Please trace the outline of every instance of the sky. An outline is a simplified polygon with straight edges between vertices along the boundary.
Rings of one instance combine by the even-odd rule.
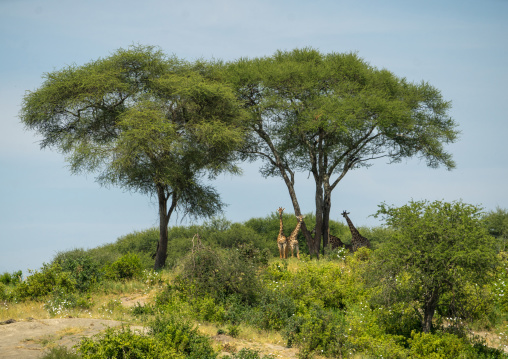
[[[382,223],[372,216],[382,202],[399,207],[411,200],[459,200],[482,207],[487,211],[508,207],[508,140],[508,113],[505,108],[508,97],[508,0],[415,1],[338,0],[256,0],[252,1],[230,0],[175,1],[169,0],[120,1],[102,0],[0,0],[0,273],[40,268],[44,262],[49,263],[57,252],[78,248],[91,248],[116,241],[120,236],[158,226],[157,204],[150,197],[98,185],[93,175],[71,175],[63,154],[47,149],[41,151],[37,134],[26,130],[20,122],[19,113],[25,91],[35,91],[43,83],[42,75],[73,64],[82,65],[132,45],[152,45],[171,55],[191,61],[201,58],[231,60],[272,55],[275,51],[311,47],[322,52],[355,52],[374,67],[386,69],[413,82],[425,81],[440,90],[444,99],[453,103],[449,114],[458,123],[461,134],[457,142],[446,147],[457,163],[456,169],[449,171],[444,168],[430,169],[421,161],[413,159],[390,165],[381,159],[368,169],[349,172],[333,192],[331,218],[343,222],[340,212],[347,210],[356,226],[376,226]],[[266,217],[282,206],[292,213],[290,197],[282,179],[260,177],[258,163],[242,165],[244,173],[240,176],[223,175],[213,182],[227,205],[223,216],[233,222],[243,222],[254,217]],[[296,177],[296,191],[304,214],[315,211],[313,181],[306,172]],[[174,215],[170,226],[195,224],[180,215]]]

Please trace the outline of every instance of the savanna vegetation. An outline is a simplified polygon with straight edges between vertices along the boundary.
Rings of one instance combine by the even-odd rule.
[[[278,213],[240,223],[232,223],[223,218],[216,218],[199,226],[181,226],[169,228],[169,248],[168,265],[161,272],[151,269],[158,240],[158,228],[129,234],[110,244],[88,250],[76,249],[58,253],[52,261],[23,279],[20,272],[0,275],[1,317],[31,316],[42,317],[88,317],[120,319],[128,325],[120,329],[109,329],[94,337],[85,339],[75,348],[76,352],[60,347],[51,348],[45,357],[118,358],[218,358],[225,348],[209,338],[219,332],[233,337],[280,343],[298,349],[299,357],[367,358],[506,358],[505,349],[508,344],[508,304],[505,294],[508,283],[508,255],[502,252],[506,222],[498,218],[508,215],[503,209],[483,214],[478,207],[458,202],[409,202],[398,209],[382,204],[377,215],[384,217],[386,226],[371,228],[359,228],[360,232],[371,239],[373,249],[362,248],[351,254],[343,248],[327,249],[320,260],[311,260],[306,247],[301,248],[301,258],[279,259],[275,241],[279,228]],[[258,358],[264,355],[248,347],[239,350],[228,346],[231,358]],[[333,233],[347,243],[352,239],[348,226],[332,220]],[[124,307],[119,297],[136,292],[146,297],[145,303]],[[295,216],[287,214],[283,218],[287,229],[296,226]],[[129,324],[140,324],[147,328],[145,335],[129,329]]]
[[[277,52],[272,56],[228,62],[202,60],[191,62],[168,56],[155,47],[135,46],[81,66],[73,65],[44,75],[42,87],[26,93],[20,115],[22,123],[42,137],[41,145],[66,154],[72,173],[93,172],[101,185],[114,185],[155,197],[159,207],[159,227],[127,235],[110,244],[91,249],[75,249],[57,254],[53,260],[23,279],[19,272],[3,274],[1,280],[2,317],[24,315],[38,309],[37,316],[59,317],[64,315],[115,318],[130,324],[142,324],[148,331],[141,333],[124,326],[81,341],[74,354],[63,348],[53,348],[46,357],[119,358],[218,358],[219,351],[209,334],[224,333],[232,337],[260,335],[298,349],[299,357],[366,358],[506,358],[508,298],[504,297],[508,283],[507,212],[501,209],[485,214],[479,207],[461,202],[412,202],[398,208],[382,204],[376,214],[386,221],[383,227],[359,229],[371,241],[371,248],[361,248],[354,253],[328,246],[330,233],[347,242],[352,238],[347,226],[331,219],[331,193],[350,170],[371,166],[376,159],[385,158],[391,163],[417,156],[430,167],[454,168],[455,164],[445,145],[458,140],[457,123],[449,116],[450,102],[444,100],[438,90],[427,83],[410,83],[388,71],[374,68],[355,54],[323,54],[311,48]],[[283,178],[297,216],[302,214],[295,188],[295,172],[310,172],[315,182],[315,211],[305,217],[299,238],[301,259],[279,259],[276,241],[280,226],[277,214],[236,224],[216,216],[223,206],[219,194],[208,182],[220,173],[240,173],[239,162],[262,159],[261,174]],[[178,211],[189,216],[209,219],[204,225],[167,228],[171,215]],[[148,299],[130,309],[121,304],[120,295],[139,291]],[[255,350],[227,348],[233,358],[259,358],[261,354]],[[282,217],[286,228],[295,228],[295,215]],[[490,333],[488,341],[476,333]]]

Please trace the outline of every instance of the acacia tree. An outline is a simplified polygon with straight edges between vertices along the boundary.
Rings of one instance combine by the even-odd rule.
[[[167,256],[168,222],[173,212],[179,210],[191,216],[210,216],[221,210],[223,204],[214,188],[202,182],[205,176],[212,178],[223,171],[238,172],[233,164],[234,150],[242,141],[243,132],[239,124],[243,116],[234,93],[226,86],[210,79],[202,70],[203,64],[195,65],[165,56],[160,50],[150,47],[136,46],[126,50],[121,49],[107,58],[45,74],[45,81],[40,88],[25,95],[20,117],[26,127],[42,135],[41,147],[54,148],[66,154],[73,173],[96,172],[98,182],[103,185],[113,185],[155,196],[159,204],[160,237],[155,259],[155,270],[163,267]]]
[[[411,201],[406,205],[396,208],[382,204],[377,214],[384,217],[386,224],[394,229],[393,236],[375,252],[371,269],[374,283],[384,288],[383,302],[387,305],[399,302],[413,306],[417,315],[421,318],[423,332],[430,332],[432,328],[432,320],[438,304],[462,318],[470,314],[474,307],[470,305],[467,289],[470,284],[480,296],[482,286],[492,278],[498,262],[494,237],[489,235],[481,220],[482,213],[479,207],[461,202],[443,202]]]
[[[331,193],[348,172],[357,168],[371,166],[375,159],[387,158],[389,163],[398,162],[405,158],[422,157],[430,167],[444,166],[449,169],[455,167],[451,155],[444,150],[443,144],[454,142],[457,137],[456,124],[447,114],[451,104],[443,100],[439,91],[426,83],[415,84],[398,77],[386,70],[379,70],[371,66],[354,54],[324,54],[312,49],[279,51],[269,58],[243,59],[224,65],[224,75],[235,88],[239,97],[250,112],[250,123],[251,134],[243,153],[250,159],[260,159],[264,162],[261,172],[264,176],[281,176],[288,189],[296,215],[302,214],[295,189],[295,172],[311,172],[315,182],[316,235],[312,238],[304,223],[302,231],[306,237],[311,254],[318,256],[322,237],[325,247],[328,242],[328,230],[331,206]]]

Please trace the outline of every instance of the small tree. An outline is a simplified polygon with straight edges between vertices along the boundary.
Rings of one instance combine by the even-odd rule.
[[[508,239],[508,210],[497,207],[495,211],[491,211],[485,214],[484,218],[484,222],[487,229],[491,235],[497,238],[500,250],[505,251],[506,249],[506,243]]]
[[[176,209],[193,216],[210,216],[221,210],[222,203],[214,188],[201,182],[204,176],[213,177],[223,171],[236,172],[237,168],[233,165],[233,150],[242,142],[243,134],[239,124],[242,118],[242,112],[232,91],[226,86],[208,78],[203,70],[203,64],[193,65],[174,58],[169,58],[153,47],[136,46],[126,50],[121,49],[108,58],[97,60],[82,66],[72,66],[45,75],[46,80],[40,88],[26,94],[20,116],[26,127],[42,135],[41,147],[55,148],[66,154],[73,173],[98,172],[98,182],[104,185],[113,184],[130,190],[152,195],[159,199],[160,237],[155,259],[155,269],[163,267],[167,256],[168,224],[171,215]]]
[[[490,236],[481,222],[481,213],[479,207],[461,202],[450,203],[439,201],[430,203],[426,201],[411,201],[407,205],[397,208],[381,205],[377,215],[384,216],[386,223],[395,230],[392,238],[374,252],[373,271],[377,283],[383,287],[384,303],[403,302],[412,304],[421,318],[423,332],[430,332],[432,328],[432,320],[439,301],[446,297],[447,303],[439,303],[451,308],[456,308],[464,303],[455,299],[464,295],[466,284],[478,288],[487,283],[497,263],[497,259],[494,239]],[[468,315],[468,308],[462,307],[460,312]]]

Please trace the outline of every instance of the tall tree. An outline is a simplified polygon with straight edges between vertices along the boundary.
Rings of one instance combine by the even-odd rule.
[[[242,120],[243,114],[232,89],[207,77],[201,64],[190,64],[173,57],[169,58],[156,48],[137,46],[126,50],[120,49],[109,57],[80,66],[72,66],[44,75],[45,81],[40,88],[25,95],[20,117],[26,127],[42,135],[41,147],[55,148],[66,155],[73,173],[96,172],[98,182],[104,185],[113,185],[155,196],[159,203],[160,238],[155,260],[155,269],[163,267],[167,256],[168,222],[173,212],[179,210],[191,216],[211,216],[222,208],[223,203],[215,189],[202,181],[205,176],[212,178],[223,171],[238,172],[234,162],[234,151],[243,141]]]
[[[300,215],[301,211],[295,188],[295,172],[311,172],[315,182],[316,235],[312,238],[304,223],[302,230],[307,239],[311,254],[318,256],[322,237],[324,246],[328,243],[328,228],[331,206],[331,193],[350,170],[371,166],[376,159],[387,158],[390,163],[399,162],[404,158],[419,157],[425,159],[430,168],[444,165],[448,170],[455,166],[450,154],[445,151],[443,145],[455,141],[457,137],[456,124],[447,114],[451,104],[443,100],[439,91],[425,82],[415,84],[398,77],[386,70],[379,70],[369,65],[355,54],[322,54],[314,49],[305,49],[289,51],[279,51],[270,57],[251,59],[241,59],[224,66],[226,79],[232,84],[251,115],[250,122],[251,135],[243,153],[251,159],[261,159],[264,163],[261,172],[264,176],[281,176],[288,189],[296,215]]]
[[[482,213],[479,207],[461,202],[441,202],[414,201],[397,208],[382,204],[377,214],[384,217],[387,225],[394,229],[393,237],[375,251],[371,270],[375,285],[383,287],[383,300],[386,305],[401,302],[413,306],[415,311],[421,318],[423,332],[430,332],[432,328],[432,320],[438,304],[449,311],[448,315],[455,317],[465,318],[475,310],[470,304],[470,293],[468,286],[477,290],[477,295],[481,295],[481,287],[492,279],[498,260],[496,251],[495,240],[488,232],[481,220]]]

